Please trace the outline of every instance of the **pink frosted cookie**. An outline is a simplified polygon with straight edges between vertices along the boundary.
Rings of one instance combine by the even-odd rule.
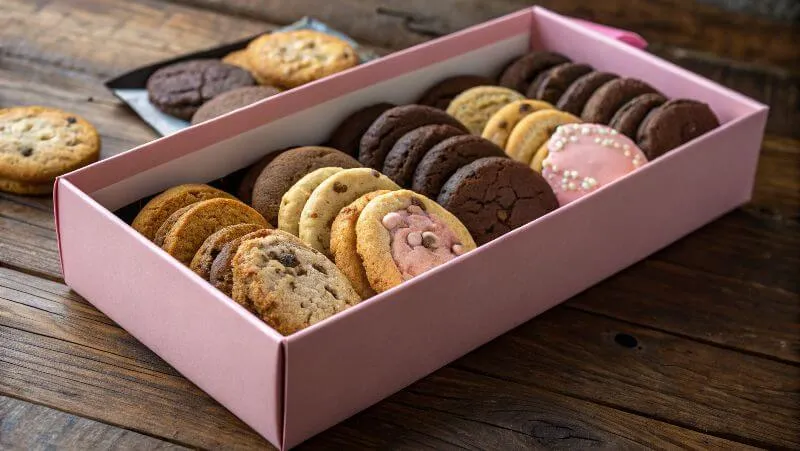
[[[548,142],[548,155],[543,162],[542,174],[554,191],[561,207],[596,190],[637,169],[648,162],[641,149],[627,137],[607,126],[596,124],[569,124],[558,127]]]
[[[370,285],[377,292],[382,292],[447,262],[475,248],[475,243],[466,228],[456,217],[428,198],[408,190],[399,190],[375,197],[364,208],[356,223],[357,251],[362,260],[365,272]]]

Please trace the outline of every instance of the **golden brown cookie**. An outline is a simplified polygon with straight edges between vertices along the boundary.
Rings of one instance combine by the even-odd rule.
[[[3,191],[15,194],[32,196],[50,194],[53,189],[53,182],[41,183],[25,183],[10,179],[0,177],[0,191]]]
[[[347,279],[334,264],[319,252],[296,242],[296,238],[286,233],[278,232],[265,237],[246,240],[240,245],[232,262],[233,276],[232,298],[283,335],[288,335],[318,322],[359,303],[361,299]]]
[[[362,261],[366,275],[371,287],[378,293],[382,292],[474,249],[476,245],[466,227],[452,214],[433,201],[410,190],[399,190],[378,196],[368,202],[359,216],[356,223],[357,251]]]
[[[209,278],[210,283],[225,294],[231,296],[233,285],[233,281],[232,262],[238,248],[243,242],[250,239],[263,237],[278,233],[285,234],[285,232],[275,229],[265,228],[260,229],[249,233],[241,237],[234,239],[223,245],[219,253],[212,263]],[[302,242],[295,237],[297,244]]]
[[[56,177],[96,161],[99,157],[100,145],[100,138],[94,127],[79,116],[53,108],[30,106],[0,109],[0,179],[7,180],[3,185],[16,192],[27,191],[43,194],[45,185],[52,185]]]
[[[507,88],[496,86],[481,86],[467,89],[453,99],[447,109],[447,113],[465,125],[472,134],[480,136],[491,116],[504,106],[512,102],[525,99],[524,95]]]
[[[302,241],[325,255],[330,256],[330,243],[331,225],[340,210],[354,201],[364,194],[381,189],[392,190],[400,189],[400,187],[384,175],[373,169],[367,168],[354,168],[340,171],[325,179],[312,193],[302,210],[299,225],[299,236]]]
[[[219,254],[224,245],[233,240],[262,228],[262,226],[255,224],[243,223],[228,226],[223,228],[212,234],[205,240],[192,259],[190,265],[190,269],[206,280],[209,280],[212,265],[214,260]]]
[[[138,214],[131,224],[133,228],[150,240],[154,240],[157,231],[164,221],[178,209],[197,202],[214,198],[226,198],[235,199],[234,196],[205,184],[185,184],[169,188],[149,201]]]
[[[166,236],[174,225],[183,214],[187,212],[192,205],[188,205],[183,207],[182,207],[175,211],[162,222],[155,234],[153,238],[153,243],[160,247],[163,246],[164,241]]]
[[[358,254],[357,249],[356,223],[362,211],[369,201],[378,196],[391,192],[388,190],[379,190],[365,194],[341,210],[334,220],[331,229],[330,247],[334,262],[349,280],[354,288],[362,298],[366,299],[376,294],[370,285],[365,272],[361,258]]]
[[[579,118],[568,113],[552,109],[554,110],[542,110],[531,114],[522,119],[513,129],[508,139],[505,150],[510,157],[525,164],[530,165],[535,154],[548,139],[559,125],[581,122]]]
[[[260,77],[252,67],[250,63],[246,49],[242,49],[230,53],[223,57],[222,62],[242,68],[249,72],[256,82],[260,85],[265,85],[269,84],[267,80],[262,77]]]
[[[211,234],[224,227],[235,224],[246,223],[256,224],[265,227],[269,227],[267,221],[255,210],[238,200],[223,198],[218,198],[199,202],[190,206],[177,220],[166,235],[162,247],[165,251],[187,266],[202,244]]]
[[[258,76],[273,85],[288,88],[292,88],[347,69],[358,64],[358,54],[347,42],[327,34],[311,30],[295,30],[293,31],[277,32],[263,35],[252,41],[247,48],[247,56],[251,66]]]
[[[530,114],[537,111],[555,108],[549,103],[538,100],[527,99],[512,102],[502,107],[490,118],[482,132],[482,137],[494,143],[504,149],[508,139],[513,129],[521,119]]]
[[[536,172],[541,173],[543,168],[543,163],[547,156],[549,152],[546,141],[536,152],[531,162],[530,167],[536,171]]]
[[[291,234],[297,236],[299,235],[299,224],[302,211],[313,190],[319,186],[324,180],[343,169],[340,167],[323,167],[315,170],[305,175],[293,185],[282,197],[280,207],[278,214],[278,228]]]

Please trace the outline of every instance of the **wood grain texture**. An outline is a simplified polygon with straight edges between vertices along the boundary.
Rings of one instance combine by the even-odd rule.
[[[152,437],[85,418],[69,414],[53,409],[0,395],[0,448],[7,451],[21,450],[32,451],[58,449],[116,449],[183,450],[187,448]]]

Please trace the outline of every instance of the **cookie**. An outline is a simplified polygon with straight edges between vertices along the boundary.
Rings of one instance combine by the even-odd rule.
[[[602,187],[639,168],[647,162],[647,158],[631,139],[607,126],[599,124],[574,124],[559,127],[547,143],[549,153],[543,164],[542,175],[552,188],[561,206],[565,205],[593,192]]]
[[[412,190],[431,198],[435,198],[449,177],[461,167],[477,159],[487,157],[505,157],[503,150],[489,141],[480,137],[472,135],[463,135],[446,139],[427,152],[415,170],[412,185]]]
[[[191,118],[191,124],[198,124],[217,117],[280,93],[281,91],[276,88],[269,86],[249,86],[247,87],[237,88],[223,93],[203,104]]]
[[[161,246],[164,250],[185,265],[189,265],[196,252],[207,238],[213,233],[226,226],[243,223],[256,224],[263,227],[269,227],[268,222],[255,210],[238,200],[223,198],[218,198],[198,202],[192,205],[177,220],[166,235]]]
[[[212,234],[204,241],[192,259],[189,266],[191,270],[198,274],[205,280],[209,280],[211,268],[214,260],[218,255],[225,244],[235,239],[262,228],[262,226],[255,224],[244,223],[227,226]]]
[[[576,116],[580,116],[586,104],[595,91],[603,85],[608,82],[618,78],[618,75],[604,72],[591,72],[580,77],[569,86],[559,99],[556,105],[557,109],[567,112]]]
[[[345,207],[366,193],[378,190],[396,190],[401,188],[386,176],[373,169],[368,168],[345,169],[332,175],[326,179],[312,192],[301,213],[299,227],[299,237],[304,243],[330,257],[330,237],[332,224],[341,209]]]
[[[405,187],[410,187],[415,169],[428,150],[443,140],[451,137],[466,134],[461,130],[448,125],[428,125],[412,130],[401,137],[395,144],[386,156],[382,172],[400,186]]]
[[[656,93],[647,93],[633,98],[622,106],[614,115],[608,125],[630,138],[635,139],[639,127],[649,112],[666,102],[667,100],[663,95]]]
[[[327,145],[340,150],[358,159],[360,142],[362,137],[373,122],[382,114],[389,109],[395,107],[393,103],[381,102],[356,111],[345,118],[331,135],[328,141]]]
[[[257,178],[252,191],[252,206],[271,223],[276,223],[283,195],[301,178],[313,170],[325,167],[357,168],[361,166],[357,161],[348,155],[333,148],[316,146],[305,146],[288,150],[277,156],[265,166]]]
[[[200,201],[216,198],[224,198],[235,199],[231,195],[225,192],[204,184],[184,184],[167,189],[147,202],[134,219],[131,225],[134,229],[152,241],[156,237],[156,232],[165,220],[177,210],[181,208]]]
[[[480,136],[491,116],[504,106],[512,102],[526,99],[523,95],[518,92],[507,88],[496,86],[480,86],[466,90],[453,99],[446,112],[465,125],[471,134]]]
[[[0,179],[6,180],[1,189],[22,194],[39,194],[51,191],[56,177],[94,162],[98,159],[101,145],[99,135],[93,126],[79,116],[52,108],[31,106],[0,109]]]
[[[255,231],[234,239],[224,244],[212,263],[209,275],[209,282],[216,288],[228,296],[231,296],[233,287],[233,280],[232,261],[240,245],[245,241],[251,239],[269,236],[274,234],[291,235],[276,229],[264,228]],[[299,244],[303,244],[295,237],[294,240]]]
[[[539,83],[532,84],[526,93],[527,97],[541,100],[553,104],[557,103],[561,97],[571,84],[580,77],[587,74],[592,71],[592,67],[585,64],[569,63],[565,63],[556,66],[544,72],[542,78]]]
[[[443,80],[430,87],[419,99],[416,103],[433,107],[443,110],[447,109],[451,101],[462,92],[473,87],[493,85],[495,81],[490,78],[477,75],[457,75]]]
[[[247,54],[250,65],[259,77],[268,81],[270,85],[286,88],[293,88],[358,65],[358,54],[346,41],[328,34],[312,30],[294,30],[265,34],[251,41],[247,48]]]
[[[489,120],[484,128],[481,136],[504,149],[508,139],[513,129],[522,118],[536,111],[547,109],[553,109],[552,105],[544,101],[526,99],[512,102],[504,106],[495,113]]]
[[[432,107],[412,104],[395,107],[383,112],[370,126],[363,136],[360,142],[359,160],[364,166],[379,170],[383,168],[386,156],[397,141],[406,133],[421,126],[438,124],[449,125],[467,132],[467,128],[457,120],[448,114],[438,109]]]
[[[531,114],[522,119],[514,128],[509,137],[505,150],[510,157],[525,164],[530,165],[535,154],[539,149],[549,138],[558,126],[563,124],[580,122],[580,119],[568,113],[556,110],[542,110]]]
[[[256,180],[266,166],[281,153],[289,149],[278,149],[266,155],[248,167],[238,185],[237,190],[237,197],[247,204],[252,204],[252,193]]]
[[[499,79],[499,85],[513,90],[522,93],[526,92],[529,86],[540,73],[554,66],[570,62],[569,58],[554,52],[535,51],[526,54],[515,60],[504,69]]]
[[[653,93],[658,94],[658,92],[650,85],[640,80],[631,78],[617,78],[606,83],[596,90],[588,100],[581,114],[581,118],[584,122],[602,124],[607,125],[611,120],[616,112],[626,103],[634,98],[643,94]]]
[[[268,85],[268,81],[258,75],[252,67],[250,63],[246,49],[242,49],[231,52],[222,58],[222,62],[239,67],[247,71],[259,85]]]
[[[224,92],[240,87],[251,86],[255,84],[253,77],[244,69],[212,59],[199,59],[172,64],[157,70],[147,80],[148,98],[155,107],[167,114],[185,120],[190,120],[200,106],[209,100]]]
[[[468,230],[456,217],[428,198],[408,190],[400,190],[378,196],[368,202],[359,216],[356,224],[357,252],[361,258],[366,276],[374,291],[383,292],[474,249],[476,245]]]
[[[299,236],[299,223],[302,210],[314,189],[318,187],[324,180],[343,169],[340,167],[325,167],[313,171],[305,175],[297,182],[283,195],[280,206],[278,217],[278,228],[295,236]]]
[[[3,178],[0,178],[0,191],[21,195],[32,196],[51,194],[53,190],[54,183],[29,183],[19,182],[15,180]]]
[[[524,164],[510,159],[491,157],[477,160],[459,169],[445,184],[437,199],[438,203],[461,220],[477,243],[481,245],[540,217],[557,208],[559,204],[553,191],[543,177]]]
[[[370,285],[361,258],[358,254],[357,249],[356,223],[361,213],[368,202],[380,195],[392,192],[387,190],[379,190],[365,194],[341,210],[334,220],[331,229],[330,247],[333,260],[337,266],[348,279],[353,287],[363,300],[377,294]]]
[[[291,239],[291,235],[279,233],[264,237],[246,240],[240,245],[232,262],[233,274],[232,298],[281,334],[288,335],[314,324],[359,303],[361,299],[347,279],[333,263],[320,253]]]
[[[164,243],[166,236],[174,225],[180,218],[184,214],[190,209],[192,205],[187,205],[176,210],[169,216],[164,220],[155,233],[153,240],[154,244],[161,247]]]
[[[707,104],[698,101],[686,99],[673,99],[651,111],[640,126],[637,135],[637,143],[648,159],[652,160],[712,130],[720,125],[719,119]]]

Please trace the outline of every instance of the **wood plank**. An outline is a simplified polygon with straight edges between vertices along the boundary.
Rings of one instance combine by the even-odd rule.
[[[180,450],[185,448],[159,439],[38,405],[0,395],[0,448],[8,451],[19,450],[80,449],[137,449],[160,450]]]
[[[800,30],[791,24],[742,13],[728,11],[715,6],[702,4],[694,0],[639,0],[620,2],[587,2],[579,0],[497,0],[490,2],[471,0],[445,0],[433,2],[423,2],[412,0],[344,0],[323,5],[313,0],[296,0],[289,2],[278,0],[177,0],[181,3],[200,6],[244,17],[256,18],[275,23],[287,23],[309,13],[347,33],[371,43],[390,48],[403,48],[425,41],[431,37],[446,34],[536,4],[560,13],[638,32],[652,43],[705,52],[728,58],[790,68],[794,71],[800,69],[800,62],[794,44],[800,41]]]
[[[797,408],[800,403],[800,366],[765,359],[711,346],[677,336],[568,308],[556,308],[481,347],[453,364],[457,367],[512,382],[554,391],[683,427],[755,446],[797,448],[800,444],[800,423],[796,422]]]

